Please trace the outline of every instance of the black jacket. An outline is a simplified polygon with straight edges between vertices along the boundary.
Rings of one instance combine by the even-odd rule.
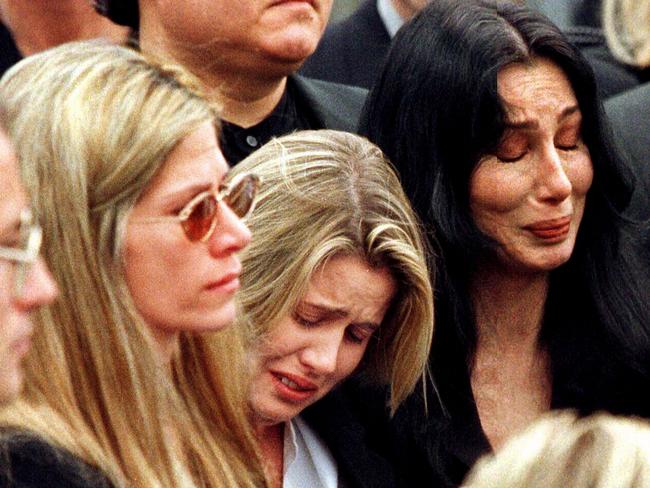
[[[98,469],[87,464],[68,451],[52,445],[35,434],[25,431],[10,429],[1,429],[0,434],[0,488],[109,488],[113,486],[105,475]]]
[[[630,163],[637,180],[629,210],[630,215],[637,218],[650,219],[650,81],[636,88],[620,94],[610,99],[605,102],[605,110],[610,120],[618,145]]]
[[[341,22],[328,27],[316,51],[305,63],[301,69],[300,73],[313,78],[362,87],[369,89],[380,72],[391,43],[390,37],[376,7],[376,0],[366,0],[350,17]]]
[[[362,88],[318,80],[292,74],[289,78],[296,88],[297,96],[301,97],[301,102],[310,108],[308,115],[314,122],[311,129],[330,129],[351,132],[356,132],[361,111],[368,92]]]

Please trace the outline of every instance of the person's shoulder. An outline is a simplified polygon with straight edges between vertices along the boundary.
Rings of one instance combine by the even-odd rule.
[[[0,434],[0,486],[8,488],[109,488],[113,486],[99,469],[93,468],[71,453],[48,442],[33,432],[16,429],[1,429]]]
[[[650,107],[650,81],[612,97],[605,101],[604,106],[609,115],[610,112],[615,113],[619,110],[623,110],[636,108],[640,106]]]
[[[366,89],[358,87],[309,78],[296,74],[291,76],[292,82],[314,112],[324,128],[342,130],[351,132],[356,131],[360,114],[368,92]]]
[[[366,0],[350,15],[341,21],[333,24],[326,29],[324,36],[327,40],[343,37],[352,40],[359,37],[359,30],[361,30],[364,34],[369,31],[375,31],[375,34],[385,34],[388,39],[388,34],[382,21],[377,9],[375,0]]]
[[[360,87],[311,78],[301,75],[296,75],[292,75],[297,84],[310,91],[316,94],[320,94],[328,96],[342,96],[352,100],[356,100],[362,103],[367,95],[368,90]]]

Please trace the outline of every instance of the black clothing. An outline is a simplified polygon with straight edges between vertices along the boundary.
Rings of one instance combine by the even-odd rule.
[[[605,102],[605,110],[610,120],[619,147],[627,158],[632,168],[637,180],[628,213],[635,218],[650,219],[650,81],[636,88],[611,98]]]
[[[4,24],[0,23],[0,77],[12,66],[22,59],[22,55],[18,50],[10,31],[6,27]]]
[[[376,0],[366,0],[351,16],[339,23],[329,26],[326,30],[314,54],[308,58],[299,72],[309,77],[351,85],[363,87],[369,89],[380,72],[391,43],[391,39],[377,9]]]
[[[610,97],[650,80],[650,70],[641,70],[617,61],[612,54],[607,45],[601,26],[601,0],[535,0],[532,5],[550,18],[562,31],[573,44],[580,49],[593,68],[600,95],[604,98]]]
[[[385,396],[356,380],[339,388],[307,410],[303,416],[325,441],[342,469],[359,469],[358,478],[375,473],[380,482],[392,475],[396,486],[445,488],[458,487],[478,458],[492,449],[482,427],[471,387],[470,374],[461,346],[448,338],[443,344],[435,342],[430,357],[430,370],[434,373],[441,403],[434,388],[427,388],[427,413],[425,409],[421,390],[417,389],[398,410],[394,417],[388,421]],[[575,290],[571,296],[565,296],[553,282],[565,282],[564,270],[560,267],[552,277],[540,341],[549,352],[552,383],[551,409],[571,408],[584,415],[599,411],[650,418],[650,379],[647,349],[636,352],[634,358],[630,351],[612,350],[611,341],[599,327],[595,327],[595,312],[586,315],[574,305],[586,302],[589,290]],[[444,323],[437,322],[437,335],[451,336]],[[358,483],[358,487],[383,485]]]
[[[650,69],[639,69],[616,60],[608,47],[602,29],[596,28],[575,26],[562,31],[572,43],[577,46],[590,64],[594,72],[596,82],[600,96],[605,99],[635,87],[644,82],[650,80]]]
[[[0,488],[109,488],[113,486],[105,475],[98,469],[89,465],[66,450],[54,446],[31,432],[12,429],[1,429],[0,434]]]
[[[403,480],[399,479],[388,453],[384,436],[388,431],[387,417],[382,407],[386,402],[382,390],[368,386],[357,385],[357,379],[349,379],[320,400],[302,412],[301,416],[310,426],[316,430],[329,449],[336,461],[340,478],[345,480],[345,488],[389,488],[406,487]]]
[[[293,75],[288,77],[286,89],[279,103],[268,117],[254,126],[246,129],[224,121],[222,130],[221,147],[226,159],[231,165],[235,165],[273,137],[277,137],[297,130],[316,129],[331,129],[355,132],[360,114],[367,92],[360,88],[331,83]]]

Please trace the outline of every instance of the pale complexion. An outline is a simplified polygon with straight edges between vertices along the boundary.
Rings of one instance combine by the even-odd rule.
[[[0,258],[0,405],[14,398],[20,391],[23,381],[22,360],[29,350],[34,327],[30,319],[30,312],[43,305],[50,303],[56,296],[57,290],[53,280],[41,257],[31,266],[20,294],[16,295],[14,284],[17,264]],[[14,248],[19,246],[20,213],[30,205],[20,181],[16,159],[11,146],[4,132],[0,131],[0,246]]]
[[[581,115],[574,92],[564,73],[550,61],[536,57],[531,64],[514,64],[501,69],[497,79],[499,92],[507,106],[507,129],[495,153],[481,159],[470,180],[470,202],[473,216],[478,227],[500,244],[493,261],[488,260],[475,273],[472,283],[472,296],[477,313],[478,341],[471,381],[483,429],[494,448],[550,407],[551,384],[546,351],[538,347],[539,331],[548,288],[548,273],[567,262],[572,254],[593,175],[589,152],[581,137]]]
[[[143,193],[129,216],[124,247],[124,269],[126,281],[136,306],[153,332],[162,361],[168,361],[176,347],[178,335],[180,331],[205,332],[219,330],[231,324],[235,315],[234,294],[239,287],[240,262],[236,254],[250,242],[250,231],[225,203],[219,204],[216,229],[206,242],[191,242],[185,234],[179,222],[173,219],[160,222],[147,222],[147,218],[174,217],[197,194],[210,189],[216,190],[226,175],[228,167],[218,146],[213,124],[206,123],[181,141],[170,154],[159,172]]]
[[[351,256],[340,256],[332,259],[314,273],[306,292],[290,315],[282,318],[272,327],[252,356],[253,376],[249,390],[249,402],[265,459],[275,486],[281,486],[283,453],[283,425],[329,392],[332,388],[351,374],[358,366],[373,335],[380,326],[395,294],[396,285],[388,269],[371,267],[360,258]]]
[[[143,50],[176,60],[198,76],[203,82],[207,93],[222,105],[224,119],[244,127],[252,126],[265,118],[276,106],[284,92],[287,76],[296,71],[309,55],[314,52],[326,25],[331,10],[332,0],[198,0],[191,1],[161,0],[140,0],[140,41]]]

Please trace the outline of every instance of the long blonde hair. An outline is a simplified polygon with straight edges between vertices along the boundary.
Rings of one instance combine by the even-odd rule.
[[[241,336],[234,327],[214,338],[181,335],[180,353],[172,359],[172,376],[159,365],[149,345],[148,328],[136,310],[123,276],[122,245],[127,216],[141,193],[177,143],[207,121],[217,123],[215,111],[191,86],[190,78],[177,69],[154,64],[133,50],[99,43],[85,42],[68,44],[25,59],[6,74],[0,85],[0,95],[6,103],[8,129],[16,145],[25,181],[33,197],[34,210],[44,229],[44,256],[63,292],[58,302],[34,315],[39,329],[26,364],[26,389],[20,401],[2,412],[0,423],[29,429],[105,471],[116,485],[149,487],[220,486],[250,487],[264,485],[253,439],[243,410],[244,384],[237,364],[243,358]]]
[[[650,0],[604,0],[602,8],[602,20],[608,45],[615,57],[624,63],[640,68],[650,68]]]
[[[375,267],[387,267],[398,284],[398,292],[376,339],[371,342],[364,358],[365,369],[375,380],[391,385],[390,407],[393,412],[424,376],[433,330],[433,301],[424,243],[418,223],[394,171],[380,150],[364,138],[338,131],[323,130],[297,132],[271,141],[236,166],[232,172],[255,171],[263,182],[256,209],[247,222],[253,234],[253,241],[241,255],[243,267],[242,287],[238,296],[242,326],[252,331],[253,339],[258,339],[281,318],[291,312],[305,293],[310,278],[328,259],[338,255],[356,255]]]

